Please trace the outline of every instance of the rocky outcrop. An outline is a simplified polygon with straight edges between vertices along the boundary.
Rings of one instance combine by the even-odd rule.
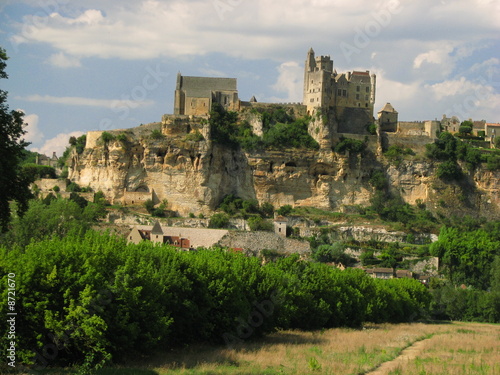
[[[434,163],[423,160],[403,160],[397,167],[390,164],[377,154],[377,144],[371,145],[363,154],[339,155],[331,151],[329,130],[321,126],[321,118],[310,123],[310,133],[315,134],[322,147],[318,150],[279,150],[248,153],[211,142],[207,121],[189,118],[177,123],[172,127],[172,120],[122,131],[112,131],[116,139],[105,142],[95,133],[82,154],[73,153],[69,165],[69,178],[83,187],[89,186],[95,191],[102,191],[110,201],[131,204],[140,202],[142,192],[144,200],[151,198],[157,202],[168,199],[168,208],[183,215],[190,213],[211,213],[226,194],[233,194],[245,199],[256,198],[260,203],[271,202],[276,208],[286,204],[294,206],[311,206],[339,211],[350,205],[369,205],[374,190],[369,182],[374,170],[381,170],[385,173],[393,192],[412,204],[419,202],[426,204],[428,209],[446,210],[446,204],[453,208],[465,207],[473,214],[497,218],[500,199],[498,188],[500,173],[480,170],[468,177],[469,184],[473,189],[467,189],[464,184],[445,184],[436,180]],[[156,130],[156,137],[151,136]]]

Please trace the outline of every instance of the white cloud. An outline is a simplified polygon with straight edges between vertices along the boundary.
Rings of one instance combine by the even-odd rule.
[[[271,87],[278,92],[286,92],[287,96],[283,99],[275,98],[271,98],[277,101],[286,102],[301,102],[303,95],[303,82],[304,72],[303,67],[294,61],[290,61],[281,64],[278,69],[279,75],[276,83]]]
[[[31,148],[31,152],[32,151],[51,156],[53,152],[56,152],[57,156],[61,156],[65,150],[69,143],[69,138],[73,136],[78,137],[85,133],[78,131],[69,133],[61,133],[50,139],[44,142],[44,144],[38,147]]]
[[[39,102],[53,104],[58,104],[76,106],[89,106],[93,107],[116,108],[124,107],[129,108],[147,107],[156,103],[152,100],[118,100],[98,99],[78,97],[58,97],[47,95],[39,95],[37,94],[24,97],[17,96],[15,99],[33,102]]]
[[[67,56],[65,53],[61,52],[49,56],[48,63],[54,66],[64,68],[77,67],[81,67],[81,63],[79,59],[75,57],[71,56]]]
[[[64,5],[72,11],[63,12],[59,9],[42,17],[25,17],[13,39],[15,43],[47,43],[67,56],[133,59],[145,59],[163,56],[172,57],[218,52],[253,58],[272,57],[282,61],[289,59],[298,48],[306,50],[312,44],[321,45],[328,51],[341,41],[351,42],[356,30],[373,30],[373,22],[381,23],[381,31],[369,39],[371,44],[376,44],[377,40],[397,39],[411,41],[417,35],[424,41],[431,32],[441,43],[475,41],[480,37],[495,37],[499,27],[498,4],[481,0],[476,7],[464,0],[450,1],[443,5],[433,0],[423,0],[417,3],[404,1],[349,1],[306,0],[244,1],[219,1],[225,4],[223,15],[214,6],[214,1],[194,0],[173,0],[169,1],[149,0],[138,2],[126,1],[116,2],[85,1],[86,10],[72,4]],[[397,12],[379,21],[375,18],[382,10],[397,8]],[[422,19],[432,19],[432,28],[423,26]],[[426,60],[433,61],[434,57],[430,54]],[[389,3],[398,5],[389,8]]]
[[[24,115],[24,121],[28,124],[25,129],[27,133],[25,135],[25,140],[33,144],[41,144],[44,138],[44,133],[40,130],[38,125],[39,121],[39,116],[35,114]]]
[[[424,62],[425,63],[440,64],[447,63],[451,60],[449,54],[453,51],[453,47],[450,45],[447,46],[444,46],[438,49],[433,50],[423,53],[419,54],[414,60],[414,65],[413,63],[414,68],[420,68]]]

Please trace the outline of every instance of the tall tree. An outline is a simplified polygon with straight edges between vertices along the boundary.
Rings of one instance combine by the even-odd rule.
[[[31,195],[29,189],[29,179],[21,173],[21,169],[19,165],[22,158],[23,152],[29,143],[24,140],[23,136],[26,132],[24,129],[23,112],[14,110],[10,112],[7,103],[7,92],[0,89],[0,231],[6,231],[10,220],[11,212],[9,202],[14,200],[18,202],[18,209],[20,213],[26,209],[28,200]],[[5,71],[7,56],[5,49],[0,46],[0,79],[5,79],[9,77]]]

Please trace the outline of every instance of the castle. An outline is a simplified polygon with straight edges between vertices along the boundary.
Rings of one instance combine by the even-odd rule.
[[[309,114],[318,109],[334,109],[338,116],[348,108],[359,109],[371,116],[373,115],[373,107],[375,100],[375,94],[376,76],[368,71],[363,72],[357,71],[339,74],[333,67],[333,60],[328,56],[319,56],[315,57],[315,53],[311,47],[308,53],[305,63],[304,82],[303,103],[307,108]]]
[[[367,72],[354,71],[346,73],[338,73],[333,67],[333,62],[330,56],[316,56],[312,48],[308,51],[305,65],[303,101],[301,104],[282,104],[286,106],[293,106],[297,114],[305,114],[312,115],[318,111],[327,112],[338,122],[339,132],[356,133],[352,127],[363,128],[369,123],[373,123],[373,108],[375,100],[375,94],[376,76]],[[218,103],[228,110],[239,111],[249,107],[265,107],[271,103],[258,103],[254,96],[250,101],[241,101],[238,96],[237,83],[236,78],[216,78],[183,76],[178,72],[174,103],[174,115],[208,116],[213,104]]]

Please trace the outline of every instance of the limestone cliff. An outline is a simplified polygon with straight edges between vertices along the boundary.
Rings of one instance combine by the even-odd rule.
[[[350,205],[369,205],[374,190],[368,181],[374,170],[382,170],[386,175],[393,191],[406,201],[413,204],[418,200],[427,204],[428,209],[450,211],[461,209],[470,214],[497,218],[500,201],[498,191],[499,172],[479,170],[468,177],[469,184],[445,184],[435,178],[435,164],[423,159],[404,160],[397,167],[388,163],[378,152],[377,138],[363,154],[339,155],[331,151],[330,136],[317,120],[311,123],[310,128],[320,127],[320,132],[309,131],[316,135],[322,146],[319,151],[309,150],[279,150],[248,153],[241,150],[235,150],[210,141],[210,133],[205,119],[186,118],[164,118],[162,123],[150,124],[131,129],[111,131],[113,138],[104,142],[101,132],[88,133],[87,146],[82,154],[73,153],[69,162],[69,178],[83,187],[89,186],[95,191],[101,190],[110,201],[126,204],[137,204],[149,199],[159,202],[167,198],[170,209],[185,215],[189,213],[210,213],[226,194],[233,194],[245,199],[256,198],[260,203],[269,202],[278,207],[287,204],[295,206],[311,206],[339,211]]]

